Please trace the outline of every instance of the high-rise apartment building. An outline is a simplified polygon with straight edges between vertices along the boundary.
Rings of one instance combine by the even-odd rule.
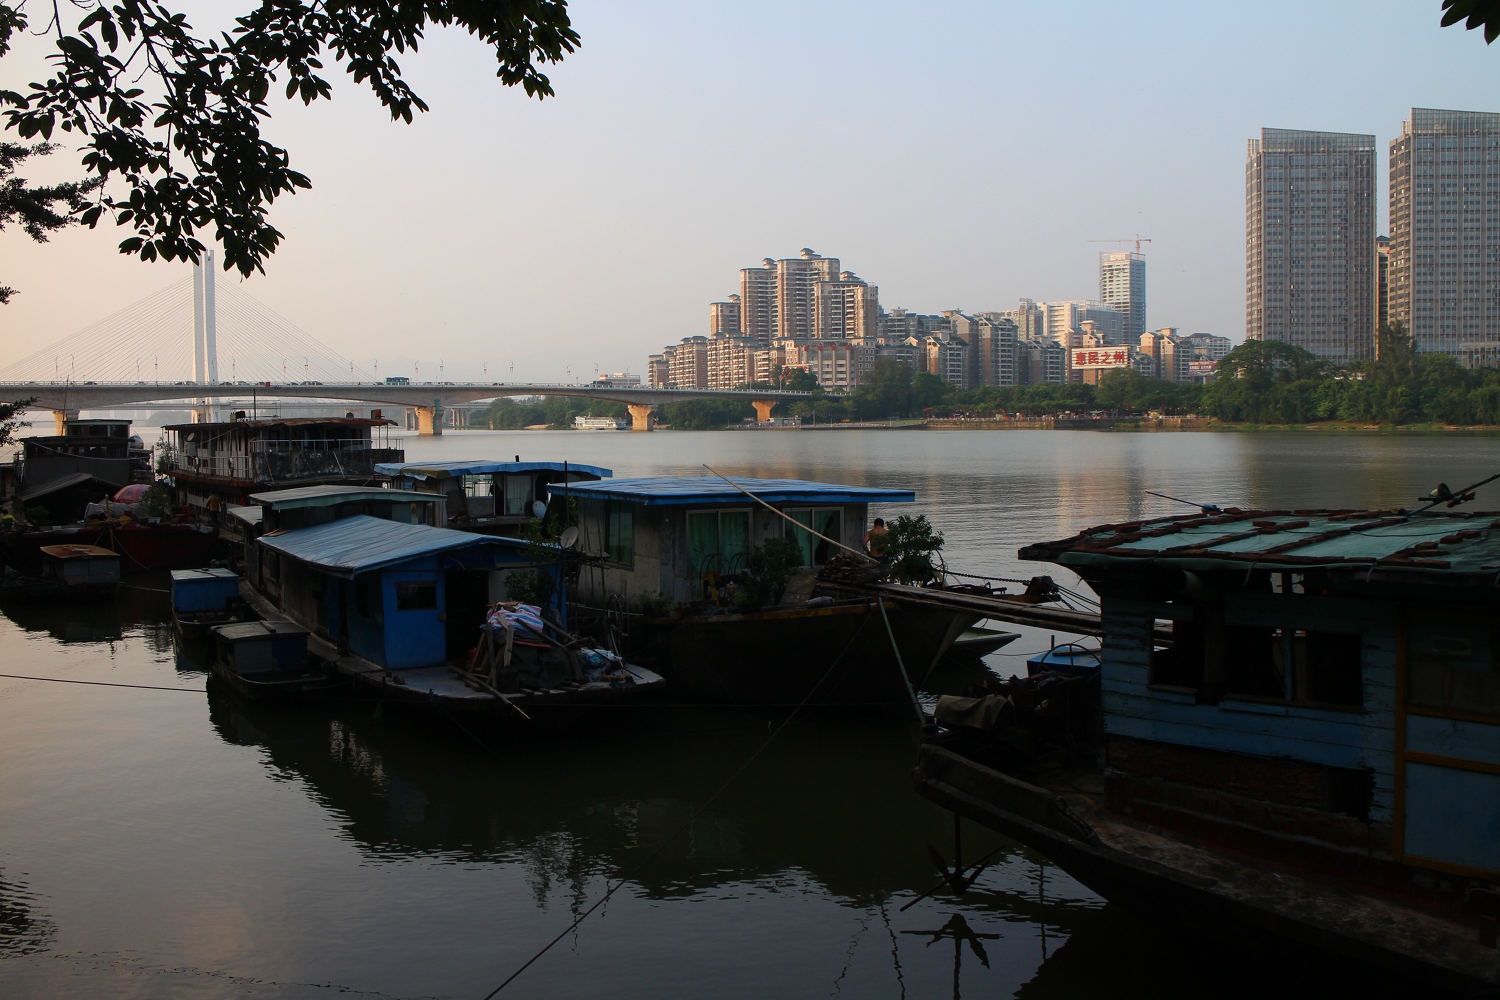
[[[819,283],[837,280],[840,274],[840,261],[836,258],[825,258],[808,248],[802,248],[799,257],[776,261],[777,326],[775,335],[780,338],[799,340],[817,336],[816,315]]]
[[[1025,341],[1046,340],[1045,315],[1044,310],[1032,299],[1021,298],[1016,309],[1001,311],[996,314],[1000,318],[1008,319],[1016,324],[1019,339]]]
[[[1010,386],[1018,383],[1017,354],[1019,337],[1016,325],[1011,319],[997,317],[991,313],[974,317],[969,325],[969,331],[965,337],[969,347],[969,383],[971,387],[988,386]]]
[[[710,303],[710,335],[723,333],[730,334],[742,333],[741,322],[741,295],[735,294],[729,297],[729,301]]]
[[[1389,284],[1390,240],[1388,236],[1377,236],[1376,243],[1376,319],[1377,331],[1389,322]]]
[[[740,271],[741,332],[755,339],[758,345],[768,348],[777,334],[777,264],[773,259],[765,258],[760,268],[747,268]]]
[[[1134,344],[1146,329],[1146,261],[1143,253],[1126,252],[1101,252],[1099,256],[1100,276],[1100,301],[1123,314],[1123,343]]]
[[[1500,114],[1414,108],[1400,135],[1390,143],[1390,240],[1389,317],[1405,324],[1419,351],[1449,353],[1470,367],[1500,363]]]
[[[1124,343],[1124,327],[1125,315],[1120,311],[1101,302],[1090,300],[1069,300],[1064,301],[1041,303],[1040,308],[1044,317],[1044,335],[1047,339],[1056,340],[1066,348],[1081,346],[1080,337],[1084,322],[1092,322],[1110,346]]]
[[[851,272],[843,271],[834,280],[818,282],[815,286],[815,307],[813,328],[816,337],[824,339],[857,338],[872,338],[876,335],[878,314],[878,289],[869,285]]]
[[[1373,358],[1376,302],[1375,247],[1375,136],[1263,128],[1259,139],[1248,140],[1246,171],[1246,338],[1284,341],[1339,363]]]

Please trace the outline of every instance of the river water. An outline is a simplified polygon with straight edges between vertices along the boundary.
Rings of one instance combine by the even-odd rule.
[[[378,718],[366,704],[311,708],[251,706],[205,687],[205,676],[175,655],[163,578],[133,578],[109,608],[13,607],[0,616],[0,670],[6,673],[167,688],[155,690],[0,679],[0,996],[221,997],[484,997],[623,876],[624,888],[513,982],[501,997],[1182,997],[1344,992],[1358,973],[1329,960],[1298,966],[1183,941],[1109,906],[1039,857],[966,823],[965,856],[1001,849],[994,864],[961,899],[946,891],[901,910],[936,880],[927,845],[952,857],[952,819],[910,790],[915,736],[900,722],[817,719],[789,724],[767,745],[777,719],[734,711],[677,711],[533,746],[480,741],[450,726]],[[1144,491],[1240,506],[1404,506],[1440,481],[1466,485],[1500,466],[1500,438],[1468,435],[812,431],[684,433],[466,432],[406,441],[409,459],[565,459],[611,467],[617,476],[701,473],[704,464],[731,475],[802,478],[913,488],[919,500],[872,513],[924,512],[945,534],[952,569],[1003,578],[1062,572],[1016,560],[1017,547],[1098,523],[1188,510]],[[1029,632],[989,662],[1000,673],[1015,672],[1049,637]]]

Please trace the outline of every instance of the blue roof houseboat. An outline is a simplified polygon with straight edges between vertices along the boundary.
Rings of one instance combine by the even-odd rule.
[[[1500,984],[1495,927],[1500,901],[1500,514],[1396,511],[1206,511],[1202,514],[1106,525],[1020,550],[1023,558],[1054,562],[1079,574],[1098,592],[1101,605],[1102,762],[1022,774],[974,751],[986,734],[951,732],[923,748],[917,786],[930,798],[1033,846],[1096,891],[1153,918],[1189,923],[1236,940],[1271,933],[1410,976],[1427,985],[1467,990]]]
[[[618,699],[659,683],[659,677],[621,665],[604,679],[590,679],[583,664],[588,657],[563,648],[556,629],[566,627],[566,576],[559,552],[523,541],[383,518],[361,513],[314,525],[268,532],[259,536],[257,567],[262,607],[309,629],[311,649],[351,679],[379,689],[383,697],[467,710],[516,710],[521,704]],[[509,574],[517,570],[549,576],[554,604],[543,611],[556,626],[540,626],[514,642],[528,651],[514,655],[562,659],[545,674],[565,679],[544,689],[502,690],[470,668],[475,653],[485,647],[485,631],[508,596]],[[411,501],[409,492],[376,491]],[[407,503],[419,512],[430,509],[427,504]],[[505,645],[506,667],[514,649]]]
[[[662,477],[570,484],[565,491],[578,505],[579,546],[592,558],[572,590],[575,602],[598,610],[614,604],[643,614],[640,649],[649,650],[667,679],[696,698],[745,704],[796,705],[814,696],[823,704],[871,708],[910,707],[912,691],[977,616],[934,608],[882,606],[870,597],[819,584],[818,572],[842,552],[840,546],[860,549],[871,504],[903,504],[915,501],[913,491],[782,479],[736,479],[732,483],[718,477]],[[803,565],[779,597],[751,606],[742,598],[753,590],[752,554],[770,538],[794,541]],[[553,484],[549,493],[559,499],[565,488]]]

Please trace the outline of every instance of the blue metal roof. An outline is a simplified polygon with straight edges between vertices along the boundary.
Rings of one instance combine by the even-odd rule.
[[[517,474],[538,471],[551,471],[560,473],[564,471],[564,463],[547,461],[537,462],[510,462],[479,460],[430,463],[415,462],[407,463],[381,463],[374,466],[376,474],[393,477],[408,476],[418,479],[447,478],[465,475],[486,475],[498,473]],[[587,464],[567,463],[567,471],[584,473],[603,478],[613,477],[612,470]]]
[[[423,495],[413,496],[411,491],[407,491],[374,487],[359,487],[320,485],[251,494],[249,498],[255,504],[267,505],[276,510],[310,507],[332,506],[343,503],[375,501],[396,503],[417,502],[435,502],[441,498],[435,495]]]
[[[528,544],[525,540],[478,534],[417,524],[405,524],[364,515],[360,515],[319,525],[263,536],[260,543],[289,557],[337,575],[348,576],[386,567],[419,557],[469,548],[502,548],[524,558]]]
[[[567,484],[566,490],[570,497],[625,500],[650,506],[719,504],[745,504],[749,498],[719,477],[654,477]],[[854,486],[787,479],[762,479],[740,478],[733,481],[767,503],[914,503],[915,493],[909,490]],[[565,488],[562,483],[548,485],[548,493],[561,494]]]

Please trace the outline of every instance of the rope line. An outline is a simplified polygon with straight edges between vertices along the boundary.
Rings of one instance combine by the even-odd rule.
[[[133,684],[118,682],[105,682],[76,679],[0,673],[0,678],[16,679],[93,686],[103,686],[147,690],[155,690],[181,692],[200,694],[206,693],[204,688],[190,688],[150,685]]]

